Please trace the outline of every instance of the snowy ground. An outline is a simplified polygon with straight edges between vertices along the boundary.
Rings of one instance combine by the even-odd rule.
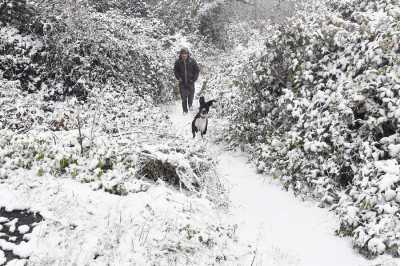
[[[325,209],[319,209],[314,202],[304,202],[285,191],[271,178],[255,174],[255,169],[247,161],[245,154],[225,150],[223,145],[213,143],[214,132],[224,124],[216,119],[212,110],[209,125],[209,131],[205,139],[192,139],[191,124],[195,111],[186,116],[182,114],[180,103],[164,107],[172,121],[172,131],[187,144],[203,144],[218,162],[216,175],[229,189],[229,209],[217,207],[201,195],[182,193],[162,182],[149,186],[147,191],[132,193],[122,197],[94,189],[91,183],[83,183],[70,178],[56,177],[47,173],[39,177],[34,169],[12,169],[8,172],[0,172],[0,206],[10,210],[24,210],[37,211],[45,218],[27,235],[28,242],[17,245],[8,241],[0,241],[0,249],[11,250],[22,259],[12,261],[6,265],[53,265],[214,265],[217,261],[224,265],[307,266],[332,265],[365,266],[391,266],[400,265],[399,260],[383,257],[369,262],[353,250],[349,239],[336,237],[333,232],[339,220]],[[0,266],[5,260],[5,255],[0,252]]]
[[[351,266],[378,265],[377,261],[368,261],[352,249],[350,239],[343,239],[334,235],[335,224],[339,222],[336,217],[325,209],[318,208],[313,202],[303,202],[289,193],[284,191],[268,177],[257,175],[253,167],[246,163],[246,158],[241,154],[222,152],[219,157],[219,174],[231,183],[230,195],[232,204],[231,215],[238,224],[238,237],[249,242],[256,250],[255,254],[247,255],[242,258],[243,265],[250,265],[254,259],[253,265],[295,265],[314,266],[323,265],[327,266],[346,265]],[[400,265],[400,261],[396,264],[386,264],[389,265]]]
[[[220,215],[209,206],[209,201],[196,197],[188,197],[163,185],[153,186],[146,192],[130,194],[123,197],[99,191],[93,191],[89,185],[68,179],[62,179],[46,176],[46,181],[42,181],[33,174],[23,176],[19,183],[0,185],[0,205],[13,210],[27,208],[40,211],[46,219],[33,229],[28,241],[18,245],[1,241],[0,249],[11,250],[17,255],[23,258],[29,257],[29,265],[189,265],[197,261],[204,266],[220,253],[214,249],[210,253],[204,252],[210,248],[198,242],[200,238],[205,242],[215,243],[228,237],[220,234],[226,230],[218,223]],[[24,265],[25,260],[12,260],[8,265]],[[216,235],[210,236],[217,231]]]
[[[315,202],[306,202],[283,190],[277,182],[266,176],[258,175],[254,167],[248,163],[245,154],[226,150],[221,146],[212,142],[213,129],[221,126],[221,121],[212,118],[212,112],[209,121],[209,129],[206,139],[202,140],[199,136],[192,141],[191,124],[195,111],[188,115],[183,115],[179,102],[175,106],[170,107],[171,117],[177,133],[188,141],[203,142],[214,155],[219,164],[217,168],[218,176],[228,184],[231,205],[229,214],[225,218],[237,225],[237,235],[242,248],[237,251],[238,265],[289,266],[335,266],[339,265],[346,266],[359,266],[380,265],[391,266],[400,265],[400,260],[382,256],[374,260],[367,260],[353,249],[350,238],[339,238],[333,233],[338,223],[338,219],[326,209],[320,209]]]
[[[221,219],[222,209],[226,209],[222,192],[214,187],[214,194],[203,190],[199,193],[182,190],[160,180],[138,179],[133,172],[139,169],[135,152],[144,148],[136,142],[146,142],[146,150],[164,150],[167,160],[178,158],[180,163],[190,163],[185,158],[186,152],[193,153],[191,157],[205,168],[209,158],[199,150],[188,148],[171,131],[171,123],[166,118],[163,124],[159,125],[155,115],[149,115],[146,121],[159,127],[150,129],[155,133],[160,134],[165,131],[167,138],[151,137],[155,134],[141,134],[146,129],[139,129],[140,124],[133,122],[127,124],[139,131],[138,136],[132,134],[121,136],[117,140],[111,135],[98,130],[95,139],[100,142],[89,151],[95,153],[87,156],[79,156],[74,149],[79,147],[75,144],[77,132],[73,130],[63,130],[54,132],[54,143],[47,132],[36,131],[15,136],[9,131],[0,131],[0,265],[35,265],[39,266],[52,265],[140,265],[212,265],[219,261],[223,265],[232,265],[229,261],[235,261],[230,245],[234,245],[234,228],[227,222]],[[33,226],[32,232],[26,232],[26,226],[19,228],[21,223],[5,212],[18,212],[23,210],[40,213],[43,220]],[[103,172],[96,171],[102,166],[97,162],[96,155],[101,149],[109,153],[114,150],[122,156],[113,157],[113,167]],[[122,194],[117,194],[111,189],[103,189],[102,180],[124,187]],[[17,231],[28,233],[24,236],[22,241],[12,235]],[[132,166],[127,168],[118,158],[128,159],[127,163]],[[120,104],[117,111],[125,111],[124,107]],[[71,158],[78,158],[74,163],[69,164]],[[142,113],[132,111],[132,115]],[[189,168],[181,167],[181,172]],[[171,152],[179,149],[184,152]],[[114,148],[107,144],[116,144]],[[89,164],[93,160],[93,169]],[[198,177],[203,177],[201,170]],[[119,146],[120,141],[125,143]]]

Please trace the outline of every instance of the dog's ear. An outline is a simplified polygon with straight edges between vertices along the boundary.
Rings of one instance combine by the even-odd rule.
[[[205,101],[204,96],[202,96],[199,98],[199,102],[200,106],[201,106],[205,105]]]
[[[218,101],[215,100],[211,100],[207,102],[206,105],[210,107],[210,106],[214,105],[212,104]]]

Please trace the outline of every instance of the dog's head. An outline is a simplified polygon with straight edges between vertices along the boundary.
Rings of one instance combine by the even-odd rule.
[[[202,118],[204,118],[208,117],[208,114],[209,110],[207,110],[207,109],[203,107],[202,109],[201,107],[199,113]]]
[[[200,106],[199,109],[199,113],[202,118],[207,117],[208,115],[209,110],[213,103],[217,101],[216,100],[212,100],[205,102],[205,100],[203,96],[202,95],[199,99]]]

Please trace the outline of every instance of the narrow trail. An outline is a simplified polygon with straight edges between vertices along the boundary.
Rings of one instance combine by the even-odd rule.
[[[333,234],[339,219],[325,209],[318,208],[314,202],[303,202],[290,193],[282,190],[280,186],[269,177],[258,175],[253,167],[248,163],[244,154],[227,151],[210,140],[203,140],[199,138],[192,140],[190,123],[194,116],[194,112],[187,115],[182,114],[180,103],[176,103],[169,111],[172,122],[177,134],[188,141],[203,141],[218,162],[217,171],[219,177],[223,179],[229,189],[229,197],[231,202],[230,211],[226,218],[239,226],[237,232],[240,242],[243,246],[243,251],[239,248],[239,265],[286,266],[356,266],[379,265],[399,265],[393,263],[393,259],[380,257],[378,261],[365,259],[352,248],[350,238],[339,238]],[[212,132],[212,128],[218,121],[210,118],[208,138]],[[249,253],[249,244],[254,252]]]

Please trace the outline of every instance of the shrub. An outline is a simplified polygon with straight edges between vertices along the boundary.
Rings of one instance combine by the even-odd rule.
[[[164,63],[169,57],[164,51],[158,39],[163,38],[166,32],[162,25],[156,18],[145,18],[146,5],[142,2],[129,3],[124,1],[109,3],[112,7],[105,14],[93,11],[92,7],[83,2],[42,1],[29,6],[29,20],[38,22],[38,30],[28,34],[14,27],[18,26],[7,22],[9,26],[1,28],[2,33],[0,38],[0,68],[3,78],[11,81],[20,80],[22,89],[29,92],[44,91],[46,99],[61,100],[68,96],[75,96],[85,101],[94,88],[102,88],[107,84],[111,84],[122,91],[131,90],[148,101],[161,102],[172,98],[172,93],[168,94],[172,79],[168,67]],[[142,12],[139,17],[127,17],[126,12]],[[23,12],[23,6],[27,4],[21,1],[22,11],[17,9],[11,13],[10,18],[18,12]],[[29,26],[21,14],[21,24]],[[9,21],[6,16],[3,21]],[[144,43],[148,48],[143,48]]]
[[[279,176],[285,187],[297,194],[305,194],[320,199],[322,206],[333,206],[341,217],[342,225],[339,231],[352,236],[356,247],[366,255],[373,256],[386,251],[398,255],[397,243],[399,239],[389,232],[398,231],[399,218],[389,215],[400,207],[387,193],[397,195],[399,171],[391,173],[389,168],[398,169],[399,154],[396,147],[400,144],[399,131],[400,118],[399,83],[397,76],[399,58],[398,9],[393,1],[371,0],[366,2],[356,1],[330,1],[338,11],[333,11],[330,6],[312,1],[307,4],[283,25],[272,28],[261,55],[253,57],[244,68],[243,76],[248,78],[236,81],[238,95],[227,99],[231,124],[226,134],[235,141],[247,144],[259,170]],[[383,219],[387,220],[384,231],[377,232],[376,224]],[[378,166],[388,161],[393,166],[388,168]]]
[[[122,11],[125,15],[140,17],[147,17],[149,13],[148,7],[145,1],[139,0],[132,1],[128,0],[116,0],[112,1],[102,0],[89,0],[88,2],[91,7],[92,5],[97,12],[106,13],[107,11],[114,10],[118,10]]]
[[[2,0],[0,3],[0,26],[13,26],[17,28],[22,31],[28,30],[32,22],[32,18],[34,14],[33,7],[28,4],[26,0]]]

